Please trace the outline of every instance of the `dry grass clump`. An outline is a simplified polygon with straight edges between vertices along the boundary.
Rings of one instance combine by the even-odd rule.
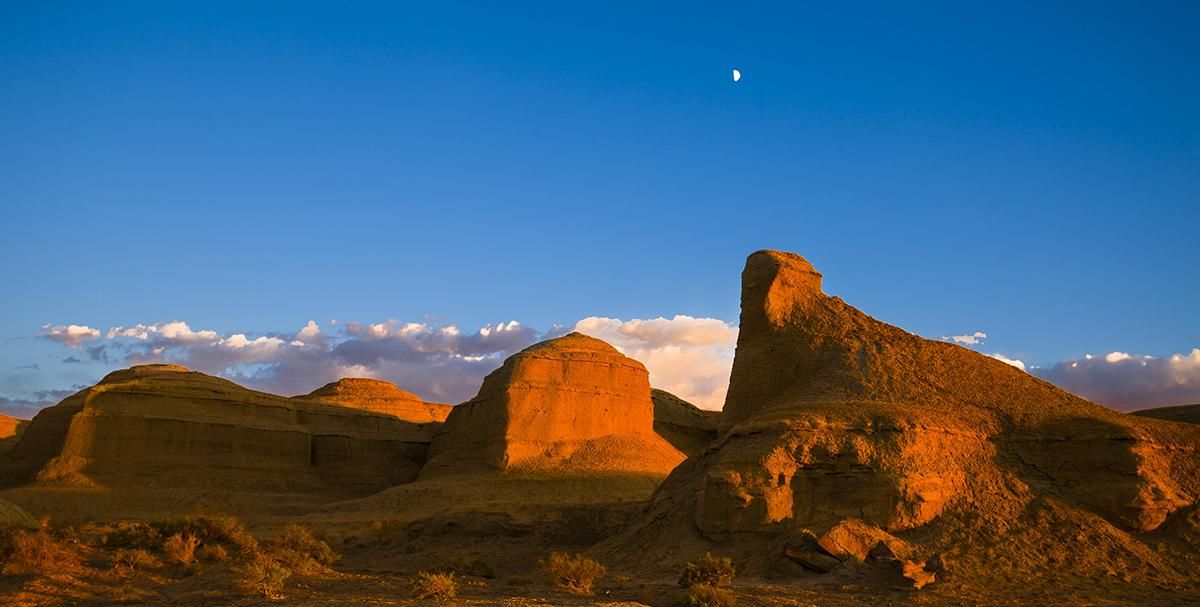
[[[47,575],[55,573],[70,573],[80,568],[80,558],[74,546],[67,542],[56,539],[46,528],[35,532],[17,531],[8,537],[0,556],[0,560],[3,564],[2,572],[6,575]]]
[[[301,573],[313,573],[328,570],[340,557],[328,544],[317,537],[307,528],[294,524],[289,524],[282,529],[278,535],[265,543],[265,549],[283,564]]]
[[[429,599],[442,601],[454,599],[457,595],[457,584],[452,573],[434,573],[422,571],[417,576],[413,583],[413,597],[420,599]]]
[[[729,557],[716,557],[707,552],[703,557],[695,561],[688,562],[677,584],[682,588],[690,588],[697,585],[705,585],[713,587],[723,587],[732,583],[735,573],[735,569]]]
[[[115,551],[111,558],[112,568],[116,571],[121,572],[132,573],[140,569],[149,569],[156,568],[161,565],[158,560],[148,551],[140,548],[120,548]]]
[[[195,560],[195,552],[200,543],[199,539],[189,534],[176,533],[168,538],[163,544],[162,548],[165,558],[168,563],[184,566],[191,565]]]
[[[688,589],[686,593],[681,594],[676,603],[677,607],[736,607],[736,598],[731,591],[719,587],[706,584],[696,584]]]
[[[153,523],[163,536],[177,534],[188,535],[197,539],[203,545],[223,544],[232,546],[243,551],[252,551],[258,547],[258,542],[244,527],[243,523],[236,517],[216,515],[194,515]]]
[[[575,593],[584,594],[592,594],[594,582],[603,577],[606,571],[605,567],[596,561],[581,554],[570,554],[558,552],[552,552],[548,558],[539,563],[544,572],[549,576],[554,584]]]
[[[272,600],[283,598],[282,590],[287,580],[292,574],[292,570],[281,563],[273,555],[262,552],[256,552],[248,555],[245,561],[235,568],[235,583],[245,593],[254,596],[258,596]]]

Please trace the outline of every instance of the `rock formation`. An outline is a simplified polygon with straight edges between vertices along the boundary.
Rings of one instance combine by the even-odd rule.
[[[245,389],[231,382],[173,365],[145,365],[114,372],[98,383],[37,414],[7,458],[2,478],[8,487],[34,481],[40,485],[150,489],[188,487],[207,490],[360,495],[413,479],[425,457],[430,433],[421,426],[381,414],[315,401],[289,399]]]
[[[647,371],[642,364],[623,355],[605,342],[575,332],[563,337],[538,343],[508,358],[500,368],[486,377],[477,396],[453,409],[431,447],[427,473],[480,468],[519,472],[584,473],[606,472],[666,475],[685,456],[654,432],[654,411]]]
[[[1200,404],[1175,406],[1147,409],[1133,412],[1134,415],[1165,420],[1196,424],[1200,424]]]
[[[414,394],[400,389],[394,384],[380,380],[364,378],[344,378],[328,384],[306,395],[293,397],[293,400],[303,400],[343,406],[362,410],[391,415],[402,420],[418,423],[444,422],[453,407],[449,405],[436,403],[427,403]]]
[[[14,446],[29,423],[29,420],[24,420],[1,414],[0,415],[0,456],[8,452]]]
[[[676,448],[689,456],[699,453],[703,448],[716,439],[721,412],[703,410],[666,391],[653,388],[652,397],[654,405],[654,430]]]
[[[713,545],[735,546],[750,571],[775,571],[789,539],[803,533],[823,533],[852,518],[883,532],[923,538],[916,551],[968,546],[978,534],[1000,536],[1010,529],[1031,533],[1030,542],[1043,542],[1061,521],[1136,544],[1134,537],[1195,511],[1200,492],[1200,429],[1121,414],[1077,398],[1016,368],[953,344],[924,339],[876,320],[822,291],[821,276],[805,259],[790,253],[761,251],[749,256],[743,276],[741,325],[720,437],[708,449],[679,466],[660,488],[644,521],[607,544],[615,552],[675,562],[690,536],[697,551]],[[1032,571],[1047,565],[1024,557]]]

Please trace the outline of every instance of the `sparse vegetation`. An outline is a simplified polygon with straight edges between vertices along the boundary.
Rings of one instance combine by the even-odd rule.
[[[494,579],[495,575],[491,566],[481,559],[475,558],[462,557],[451,561],[443,565],[434,568],[429,571],[436,573],[452,573],[461,576],[466,576],[483,578],[488,579]]]
[[[457,595],[458,586],[453,573],[438,573],[421,571],[413,582],[413,597],[420,599],[429,599],[443,601],[454,599]]]
[[[703,557],[695,561],[688,562],[678,581],[680,587],[689,589],[697,585],[705,585],[713,587],[724,587],[732,583],[735,573],[735,569],[729,557],[717,557],[707,552]]]
[[[79,568],[80,560],[77,552],[73,546],[54,537],[45,529],[34,532],[17,531],[9,539],[3,560],[3,574],[8,575],[46,575],[54,573],[67,573]]]
[[[236,581],[237,586],[245,593],[254,596],[260,596],[271,600],[278,599],[283,597],[282,591],[287,579],[291,577],[293,571],[281,563],[273,556],[266,553],[258,552],[249,555],[246,561],[235,569]]]
[[[111,560],[113,569],[119,572],[124,572],[131,573],[143,569],[154,568],[160,565],[158,561],[149,551],[139,548],[122,548],[116,550],[113,555]]]
[[[555,585],[580,594],[592,594],[594,582],[603,577],[606,571],[605,567],[596,561],[581,554],[572,555],[560,552],[553,552],[547,559],[540,562],[541,568],[551,579]]]
[[[707,584],[696,584],[680,595],[676,603],[677,607],[736,607],[736,596],[730,590]]]
[[[201,540],[189,534],[177,533],[172,535],[163,543],[162,548],[165,558],[168,563],[184,566],[191,565],[195,560],[195,552]]]
[[[163,536],[170,536],[174,534],[184,534],[195,538],[204,545],[224,544],[229,545],[244,551],[254,551],[258,546],[258,542],[244,527],[243,523],[236,517],[216,515],[192,515],[164,521],[159,521],[153,524]]]
[[[339,555],[325,542],[318,538],[307,528],[294,524],[289,524],[283,528],[277,536],[265,543],[267,550],[285,565],[301,573],[322,571],[327,569],[339,559]]]

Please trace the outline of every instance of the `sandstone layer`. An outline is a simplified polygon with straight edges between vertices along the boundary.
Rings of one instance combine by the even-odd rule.
[[[394,384],[380,380],[365,378],[344,378],[317,389],[306,395],[293,397],[293,400],[302,400],[337,405],[394,416],[402,420],[421,424],[445,421],[453,406],[444,404],[426,402],[416,395],[401,389]]]
[[[33,481],[38,486],[95,487],[126,491],[190,488],[197,490],[360,495],[413,479],[426,456],[429,430],[387,415],[314,401],[289,399],[246,389],[231,382],[173,365],[145,365],[114,372],[98,383],[37,414],[5,460],[2,481],[10,487]]]
[[[853,518],[883,531],[919,539],[915,551],[962,550],[964,561],[982,563],[986,553],[971,546],[1048,542],[1063,525],[1087,530],[1068,542],[1110,542],[1134,570],[1172,577],[1180,570],[1152,552],[1140,538],[1173,521],[1193,520],[1200,491],[1200,428],[1125,415],[1083,400],[1008,365],[953,344],[927,340],[876,320],[822,291],[820,274],[805,259],[790,253],[761,251],[749,256],[743,276],[741,325],[720,437],[699,455],[681,464],[657,491],[647,518],[606,545],[612,555],[638,554],[647,561],[678,561],[680,551],[732,546],[749,571],[789,572],[784,546]],[[1043,549],[1019,558],[1028,575],[1091,573],[1098,565],[1080,559],[1054,568],[1046,561],[1054,551]]]

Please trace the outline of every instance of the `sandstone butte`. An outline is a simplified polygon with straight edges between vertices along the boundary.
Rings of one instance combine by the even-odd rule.
[[[1200,428],[1122,414],[1077,398],[1016,368],[953,344],[928,340],[876,320],[822,291],[822,276],[803,258],[786,252],[760,251],[749,256],[743,273],[740,330],[719,439],[675,469],[656,492],[645,518],[604,543],[597,552],[614,560],[634,554],[645,568],[714,549],[733,555],[741,571],[790,576],[821,568],[817,539],[837,529],[850,529],[863,543],[885,537],[915,560],[904,568],[936,568],[949,559],[991,588],[1053,582],[1059,576],[1126,575],[1147,584],[1199,575],[1200,535]],[[933,574],[908,571],[910,579]]]
[[[1191,405],[1187,405],[1164,407],[1140,410],[1132,413],[1134,415],[1165,420],[1196,424],[1200,424],[1200,404],[1195,404]]]
[[[466,469],[491,469],[503,471],[560,474],[625,473],[666,476],[685,456],[654,431],[655,412],[647,369],[640,363],[625,356],[605,342],[576,332],[536,344],[508,358],[499,369],[486,376],[477,396],[454,408],[432,443],[429,461],[422,476]]]
[[[417,481],[368,498],[333,505],[319,516],[330,519],[377,518],[382,511],[402,521],[454,512],[492,512],[520,519],[548,515],[548,511],[560,507],[645,500],[665,476],[686,457],[671,443],[716,429],[710,417],[700,414],[691,415],[683,401],[669,403],[657,408],[671,417],[661,423],[673,428],[670,441],[656,432],[656,406],[645,367],[601,340],[574,333],[531,346],[507,358],[499,369],[486,376],[476,397],[455,407],[431,443],[428,460]]]
[[[0,466],[0,484],[12,486],[115,489],[105,494],[118,501],[114,507],[166,508],[185,500],[179,493],[207,493],[210,497],[243,494],[309,495],[290,506],[298,507],[366,494],[413,479],[423,464],[434,425],[406,421],[346,402],[346,393],[330,386],[319,400],[290,399],[246,389],[231,382],[173,365],[147,365],[114,372],[98,383],[37,414]],[[268,499],[261,503],[288,505],[288,500]],[[59,492],[55,500],[66,501],[70,492]],[[99,499],[85,492],[80,500]]]

